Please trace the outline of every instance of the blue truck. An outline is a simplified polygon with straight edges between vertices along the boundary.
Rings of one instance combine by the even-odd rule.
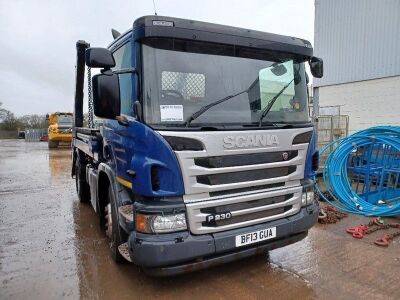
[[[72,153],[72,173],[80,201],[91,203],[109,242],[112,258],[118,262],[129,261],[140,267],[148,274],[156,276],[176,275],[218,265],[258,254],[299,241],[304,238],[317,220],[319,208],[314,195],[314,176],[318,166],[318,153],[315,146],[315,134],[308,110],[308,76],[304,68],[307,62],[314,77],[323,77],[323,61],[314,56],[311,44],[304,39],[215,24],[162,16],[145,16],[135,20],[131,29],[122,35],[113,29],[113,42],[106,48],[91,47],[87,42],[79,40],[76,45],[77,52]],[[83,111],[85,75],[88,74],[89,125],[84,128]],[[91,76],[92,68],[98,68],[98,74]]]

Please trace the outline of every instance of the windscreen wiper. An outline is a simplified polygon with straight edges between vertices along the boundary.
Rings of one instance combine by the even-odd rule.
[[[271,109],[275,102],[279,97],[286,89],[294,80],[294,78],[280,90],[268,103],[267,105],[263,110],[259,120],[259,126],[260,128],[262,124],[262,120],[264,119]]]
[[[250,87],[250,88],[248,88],[235,94],[230,95],[218,100],[211,103],[202,107],[197,111],[190,115],[187,119],[185,123],[185,126],[188,127],[192,121],[199,117],[201,115],[214,106],[224,102],[226,101],[242,94],[249,91],[249,89],[253,86],[253,83]]]
[[[283,122],[269,122],[265,123],[264,121],[263,125],[265,126],[269,126],[281,129],[284,128],[293,128],[296,127],[292,124],[287,123]]]

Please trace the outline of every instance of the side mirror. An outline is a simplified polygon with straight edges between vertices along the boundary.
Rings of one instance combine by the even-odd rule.
[[[134,111],[139,121],[143,120],[143,111],[141,103],[139,101],[135,101],[134,104]]]
[[[118,75],[110,72],[106,72],[104,73],[95,75],[92,79],[93,87],[93,101],[94,113],[97,117],[109,119],[114,119],[120,115],[121,105],[120,98],[119,79]]]
[[[115,61],[111,51],[105,48],[88,48],[85,53],[85,57],[86,63],[87,66],[93,68],[102,68],[109,69],[113,67],[115,67]]]
[[[312,57],[309,61],[310,69],[313,76],[317,78],[322,78],[323,76],[323,60],[319,58],[315,57]]]

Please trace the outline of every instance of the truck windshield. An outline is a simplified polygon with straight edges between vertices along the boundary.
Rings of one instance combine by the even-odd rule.
[[[59,115],[58,114],[57,119],[58,124],[69,125],[71,124],[72,126],[72,116],[70,115]]]
[[[261,125],[276,123],[305,123],[309,122],[307,102],[307,87],[305,76],[304,63],[297,58],[275,53],[259,53],[235,49],[231,53],[228,47],[209,44],[206,48],[203,43],[181,45],[175,40],[173,46],[159,41],[145,41],[142,47],[143,63],[143,76],[144,114],[145,120],[149,125],[168,126],[211,126],[215,125],[258,127],[261,119]],[[265,118],[260,118],[267,107],[269,111]],[[222,102],[218,100],[228,98]]]

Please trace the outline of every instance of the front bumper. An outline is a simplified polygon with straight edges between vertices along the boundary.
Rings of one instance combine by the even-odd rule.
[[[72,141],[72,133],[50,133],[48,135],[48,139],[51,141],[70,142]]]
[[[170,276],[197,270],[243,258],[287,245],[298,241],[304,238],[307,234],[308,229],[312,227],[317,221],[319,208],[317,202],[301,209],[300,212],[292,216],[270,222],[222,232],[200,235],[193,235],[187,231],[179,233],[156,235],[143,234],[135,232],[131,232],[128,242],[130,255],[133,262],[144,269],[147,274],[158,276]],[[238,235],[263,229],[276,226],[276,238],[244,247],[236,248],[235,243],[235,237]]]

